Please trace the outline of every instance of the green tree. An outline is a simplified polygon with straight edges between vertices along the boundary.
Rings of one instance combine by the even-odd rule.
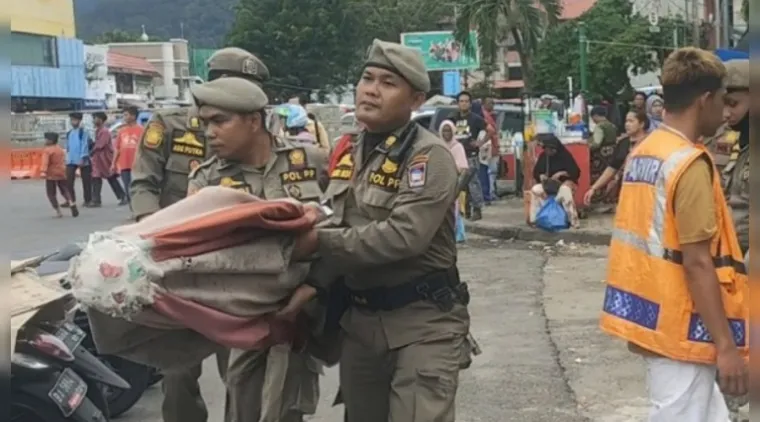
[[[591,94],[611,98],[616,97],[620,92],[630,88],[629,71],[634,74],[650,71],[658,67],[673,46],[674,31],[681,38],[685,28],[682,22],[677,20],[661,20],[654,31],[648,20],[639,15],[632,15],[632,6],[628,0],[601,0],[578,20],[564,22],[548,31],[538,50],[533,63],[533,87],[536,92],[562,93],[567,91],[567,77],[572,77],[576,84],[580,81],[580,72],[578,23],[581,19],[586,24],[586,32],[589,42],[587,46],[587,66],[588,88]]]
[[[268,66],[273,80],[266,86],[271,99],[285,99],[291,96],[307,94],[316,89],[330,91],[355,80],[354,72],[358,55],[355,38],[361,32],[359,17],[346,12],[347,0],[241,0],[236,8],[234,21],[227,36],[227,45],[236,46],[255,53]]]
[[[114,29],[103,33],[93,38],[90,42],[92,44],[107,44],[111,43],[134,42],[141,42],[140,33],[130,33],[126,31],[118,29]]]
[[[495,64],[501,60],[501,46],[508,42],[513,42],[521,60],[522,72],[526,87],[530,90],[533,59],[545,30],[557,24],[561,13],[561,6],[559,0],[456,0],[455,38],[472,54],[474,46],[470,45],[468,34],[473,29],[478,30],[478,40],[482,62],[486,64]]]

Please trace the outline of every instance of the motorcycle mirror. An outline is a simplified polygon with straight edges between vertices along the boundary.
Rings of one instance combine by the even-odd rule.
[[[62,261],[66,262],[78,255],[82,252],[82,248],[79,244],[73,243],[65,246],[61,248],[56,252],[47,258],[46,261],[60,262]]]

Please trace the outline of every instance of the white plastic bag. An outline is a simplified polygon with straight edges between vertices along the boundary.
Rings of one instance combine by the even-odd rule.
[[[138,238],[129,237],[113,232],[94,232],[89,238],[80,255],[72,260],[67,277],[72,287],[72,292],[75,298],[86,307],[91,307],[101,312],[114,317],[129,319],[153,303],[156,287],[154,282],[163,278],[163,271],[147,252],[151,242]]]

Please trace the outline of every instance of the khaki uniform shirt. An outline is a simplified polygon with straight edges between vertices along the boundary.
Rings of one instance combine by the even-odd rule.
[[[724,169],[731,164],[731,156],[733,147],[738,141],[740,134],[724,124],[718,130],[714,136],[705,140],[704,144],[712,156],[715,165],[721,175],[721,185],[726,188],[730,174],[725,174]]]
[[[208,149],[203,124],[197,116],[194,108],[177,108],[155,111],[144,132],[136,153],[135,161],[132,170],[132,182],[130,188],[132,206],[135,216],[139,218],[177,202],[186,196],[188,174],[211,156],[210,147]]]
[[[749,215],[750,199],[750,153],[748,145],[742,149],[732,170],[733,170],[727,187],[728,195],[728,204],[732,210],[734,224],[740,245],[743,251],[748,251],[750,234],[749,235],[750,225]]]
[[[311,276],[315,282],[326,287],[339,276],[345,276],[347,287],[354,290],[393,286],[409,282],[429,273],[450,268],[456,264],[457,252],[455,237],[453,204],[457,193],[458,171],[447,144],[430,132],[420,126],[407,153],[397,163],[391,159],[393,151],[405,142],[399,138],[406,127],[398,130],[384,142],[379,143],[366,157],[363,153],[364,140],[360,137],[351,152],[341,157],[330,175],[330,182],[325,195],[327,204],[334,210],[329,228],[320,229],[318,235],[320,260],[313,264]],[[470,320],[465,306],[457,304],[443,321],[439,307],[428,301],[419,301],[398,310],[371,312],[352,307],[344,317],[341,325],[351,333],[371,335],[372,331],[360,328],[366,323],[381,323],[391,348],[401,347],[431,336],[441,336],[441,323],[454,324],[447,328],[451,334],[466,335]]]
[[[206,186],[224,186],[245,191],[263,199],[275,199],[288,197],[301,201],[318,201],[322,195],[320,184],[321,175],[325,174],[327,164],[323,154],[319,152],[317,147],[295,145],[286,140],[278,138],[269,161],[265,166],[260,168],[214,157],[200,164],[190,175],[186,183],[190,194]]]

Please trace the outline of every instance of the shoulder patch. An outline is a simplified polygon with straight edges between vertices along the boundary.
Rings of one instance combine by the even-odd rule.
[[[291,168],[300,168],[306,166],[306,156],[304,148],[296,148],[291,150],[288,154],[288,160]]]
[[[420,188],[425,186],[426,182],[427,158],[423,161],[414,161],[410,163],[407,170],[408,174],[408,184],[410,188]]]
[[[158,121],[151,121],[145,130],[143,137],[143,143],[146,148],[156,149],[162,145],[164,137],[165,129],[164,124]]]

